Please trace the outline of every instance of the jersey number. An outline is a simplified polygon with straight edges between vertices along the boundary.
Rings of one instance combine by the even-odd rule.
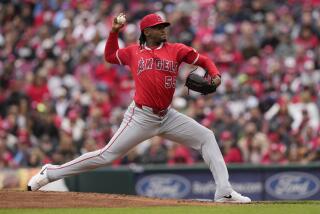
[[[165,76],[165,88],[169,89],[170,88],[175,88],[176,84],[176,77],[172,76]]]

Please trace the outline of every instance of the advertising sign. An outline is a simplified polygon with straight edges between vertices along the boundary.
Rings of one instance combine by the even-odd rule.
[[[235,171],[230,171],[230,181],[233,187],[236,191],[249,197],[255,200],[320,200],[320,173],[312,171],[299,172],[299,171],[282,171],[244,170],[246,171],[237,170]],[[194,171],[182,170],[172,173],[174,172],[168,170],[167,172],[163,171],[159,172],[149,172],[137,173],[135,177],[135,187],[137,195],[162,198],[199,199],[213,199],[216,188],[211,174],[209,170]]]
[[[297,200],[316,199],[320,199],[320,185],[319,174],[306,172],[287,171],[289,172],[282,172],[270,174],[268,176],[265,183],[266,197],[267,200],[273,200],[277,199],[288,200]]]
[[[138,195],[146,196],[150,197],[167,198],[201,199],[213,199],[215,193],[216,187],[213,181],[211,173],[205,171],[196,173],[184,171],[185,172],[171,173],[164,173],[142,174],[138,175],[137,178],[135,188]],[[262,200],[261,193],[263,190],[263,183],[260,181],[259,176],[252,176],[248,179],[245,179],[245,176],[238,174],[231,179],[232,185],[236,191],[240,192],[249,196],[256,200]]]

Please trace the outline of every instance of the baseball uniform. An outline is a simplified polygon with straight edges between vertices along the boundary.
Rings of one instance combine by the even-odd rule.
[[[192,48],[180,43],[173,43],[163,42],[157,47],[148,47],[145,45],[132,45],[122,49],[118,48],[118,34],[111,32],[106,43],[105,54],[105,58],[108,62],[121,65],[125,65],[129,67],[135,83],[135,94],[132,102],[125,113],[124,118],[118,130],[107,145],[102,149],[92,152],[87,153],[69,162],[59,166],[51,166],[47,168],[47,175],[50,181],[59,179],[110,164],[113,161],[126,153],[135,146],[141,142],[157,135],[165,138],[185,145],[199,151],[202,155],[204,160],[208,165],[212,173],[217,186],[216,197],[220,197],[231,193],[232,189],[229,181],[228,172],[223,158],[214,135],[212,131],[201,125],[191,118],[181,113],[170,107],[176,86],[176,78],[178,74],[180,64],[184,62],[201,66],[208,71],[211,76],[219,75],[219,72],[213,63],[207,58],[201,55]],[[141,26],[145,23],[141,28],[155,25],[164,22],[158,18],[154,18],[143,22]]]

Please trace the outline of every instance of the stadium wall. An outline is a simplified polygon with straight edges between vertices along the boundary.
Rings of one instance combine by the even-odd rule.
[[[213,199],[215,188],[210,172],[206,166],[202,164],[189,166],[185,165],[176,166],[158,165],[146,165],[144,166],[136,165],[102,168],[63,180],[56,182],[42,190],[91,192],[138,195],[153,197],[164,198],[199,199]],[[229,165],[230,180],[235,190],[248,196],[255,200],[320,200],[320,166],[318,162],[313,164],[305,165],[267,166],[263,165]],[[16,170],[0,170],[0,189],[25,189],[27,180],[39,169],[20,169]]]

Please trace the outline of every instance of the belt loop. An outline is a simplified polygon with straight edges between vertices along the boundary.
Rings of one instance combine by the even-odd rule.
[[[165,116],[167,114],[168,110],[169,109],[165,109],[163,110],[157,111],[153,111],[155,115],[156,114],[161,117]]]
[[[138,108],[143,109],[143,106],[140,104],[135,102],[135,104]]]

